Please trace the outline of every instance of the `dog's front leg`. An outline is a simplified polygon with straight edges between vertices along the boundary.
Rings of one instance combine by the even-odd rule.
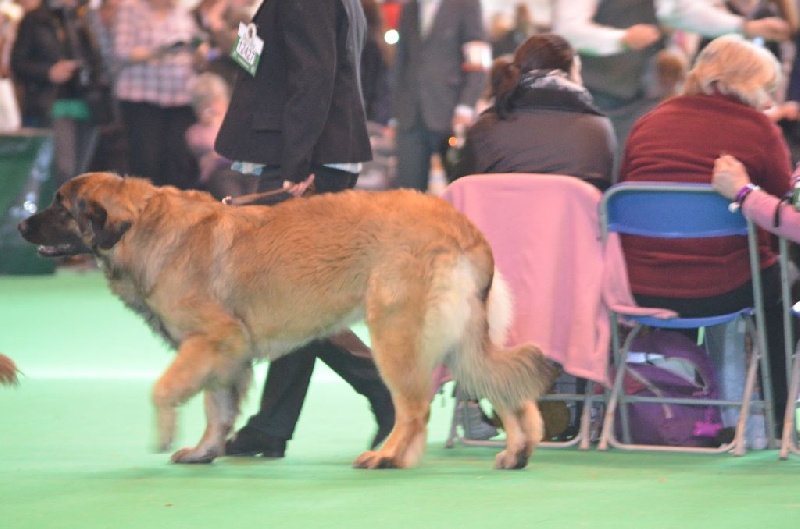
[[[214,388],[214,393],[228,390],[229,394],[207,399],[207,412],[209,416],[209,435],[213,437],[226,434],[220,433],[219,418],[234,415],[239,401],[233,396],[240,394],[240,381],[249,371],[249,363],[243,366],[238,355],[220,353],[207,338],[198,335],[186,339],[180,346],[177,356],[155,385],[153,392],[153,402],[156,409],[160,450],[167,450],[173,442],[175,433],[177,408],[204,388]],[[214,457],[203,453],[209,451],[202,441],[195,449],[182,450],[173,456],[173,462],[210,462]],[[233,419],[228,418],[223,421],[232,423]],[[233,409],[234,411],[217,411]]]
[[[204,434],[197,446],[190,448],[184,448],[175,452],[170,459],[176,463],[209,463],[224,453],[224,442],[233,427],[237,415],[238,405],[238,397],[234,388],[221,388],[223,389],[205,390],[204,399],[207,424]]]

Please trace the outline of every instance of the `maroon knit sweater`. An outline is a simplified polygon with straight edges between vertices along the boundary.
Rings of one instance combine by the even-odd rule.
[[[728,97],[717,95],[691,95],[671,98],[637,121],[628,138],[620,171],[620,181],[656,181],[710,183],[715,158],[724,153],[734,156],[744,164],[752,181],[772,195],[781,196],[790,188],[791,165],[789,152],[779,128],[762,113]],[[745,284],[750,278],[747,244],[743,237],[728,237],[688,240],[657,240],[625,235],[622,239],[632,291],[636,294],[680,298],[699,298],[723,294]],[[776,257],[770,246],[770,235],[762,231],[759,236],[761,268],[774,264]]]

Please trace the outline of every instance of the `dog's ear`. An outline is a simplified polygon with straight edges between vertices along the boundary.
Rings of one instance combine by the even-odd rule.
[[[105,250],[110,249],[119,242],[122,237],[133,224],[128,221],[116,221],[110,220],[106,209],[98,203],[93,201],[89,201],[83,205],[82,209],[86,218],[91,224],[94,245],[99,248]]]

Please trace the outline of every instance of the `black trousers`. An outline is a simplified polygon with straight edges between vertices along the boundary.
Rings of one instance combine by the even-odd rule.
[[[162,107],[154,104],[142,102],[120,101],[120,109],[126,132],[126,136],[129,152],[129,164],[132,175],[148,178],[156,185],[172,185],[182,189],[197,188],[199,172],[196,161],[185,141],[185,130],[196,121],[192,108],[188,106]]]
[[[761,271],[765,318],[764,326],[770,366],[774,415],[777,425],[782,426],[788,391],[784,344],[784,327],[782,313],[780,275],[779,265],[775,264]],[[721,295],[705,298],[668,298],[633,294],[638,304],[645,307],[659,307],[673,310],[683,317],[700,317],[731,312],[753,306],[752,283],[748,282],[742,286]]]
[[[320,359],[358,392],[368,398],[376,414],[393,414],[390,394],[371,359],[356,356],[327,340],[316,340],[283,357],[271,362],[263,390],[259,411],[248,420],[246,427],[277,439],[288,440],[292,438],[306,396],[316,360]],[[317,193],[334,192],[354,187],[357,175],[321,166],[311,167],[315,175],[315,188]],[[267,167],[260,178],[258,191],[269,191],[281,186],[283,181],[278,168]]]

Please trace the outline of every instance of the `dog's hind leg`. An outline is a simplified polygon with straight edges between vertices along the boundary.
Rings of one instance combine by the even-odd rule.
[[[426,444],[433,368],[423,361],[424,357],[415,346],[419,341],[419,334],[408,321],[400,322],[393,318],[389,318],[371,327],[373,356],[383,379],[390,391],[395,408],[395,424],[392,432],[379,450],[365,452],[355,460],[354,466],[358,468],[404,468],[416,465],[423,453]]]
[[[529,459],[532,455],[535,448],[543,437],[543,421],[537,405],[532,401],[524,401],[517,410],[506,410],[500,407],[494,407],[502,422],[507,437],[506,448],[497,455],[495,461],[495,469],[521,469],[526,467]]]

